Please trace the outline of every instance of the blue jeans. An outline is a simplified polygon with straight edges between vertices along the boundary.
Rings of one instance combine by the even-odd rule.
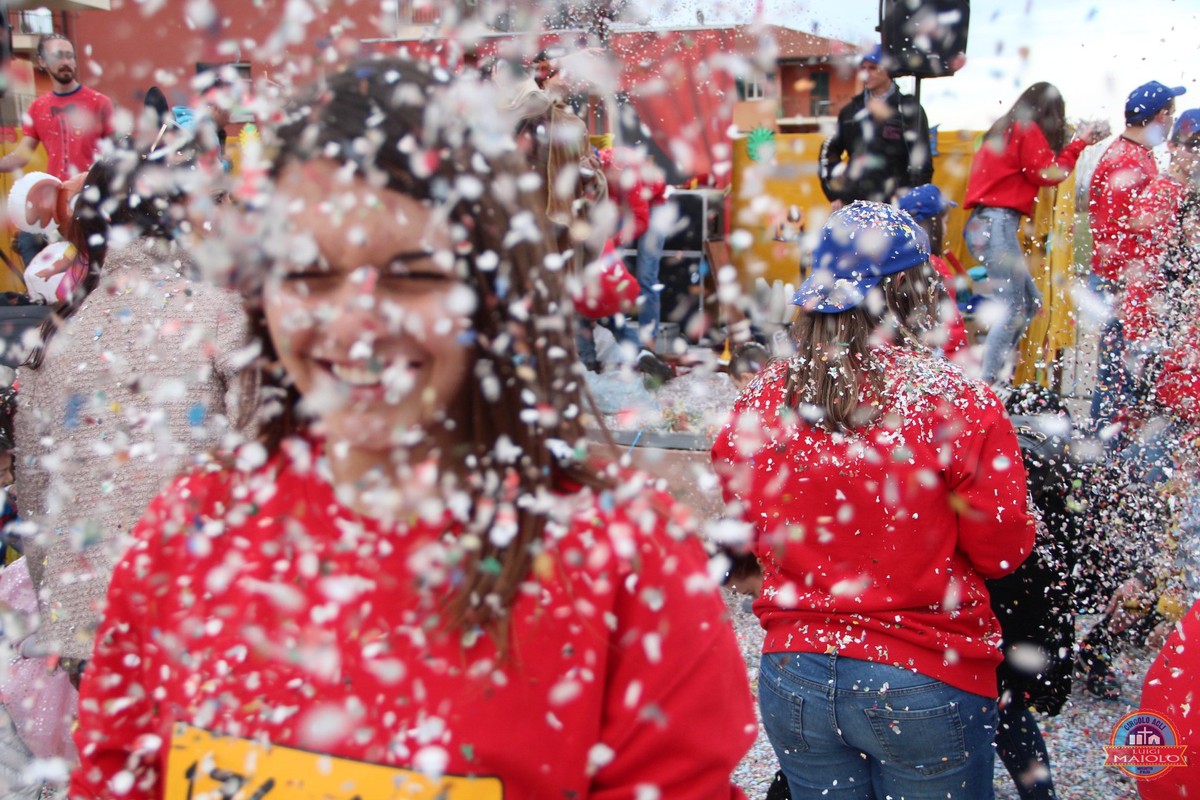
[[[661,260],[666,239],[666,224],[655,224],[654,217],[662,206],[652,209],[650,228],[637,240],[636,275],[639,286],[638,313],[638,324],[636,329],[626,321],[615,328],[618,341],[631,343],[638,349],[644,346],[653,351],[661,315],[661,285],[659,281]]]
[[[1041,304],[1041,295],[1028,270],[1018,237],[1020,213],[1012,209],[976,206],[964,228],[964,240],[972,256],[983,264],[995,288],[991,300],[1001,306],[1001,315],[991,326],[986,337],[982,368],[982,379],[992,385],[1005,376],[1015,360],[1016,348]]]
[[[1088,289],[1105,301],[1112,312],[1102,330],[1098,349],[1096,385],[1093,391],[1090,413],[1094,429],[1098,431],[1109,423],[1116,411],[1127,407],[1136,394],[1134,372],[1127,364],[1127,344],[1116,307],[1120,296],[1119,286],[1092,273],[1087,276]]]
[[[997,709],[995,699],[966,692],[912,671],[832,654],[764,653],[760,661],[759,697],[763,723],[795,800],[871,800],[875,798],[960,798],[988,800],[993,797],[993,772]]]
[[[13,248],[22,259],[27,268],[37,254],[47,246],[47,240],[45,236],[24,231],[19,231],[14,239]]]

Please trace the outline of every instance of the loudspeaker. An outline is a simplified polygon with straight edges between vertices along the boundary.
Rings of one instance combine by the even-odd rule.
[[[887,68],[893,76],[939,77],[949,75],[962,66],[967,47],[969,18],[969,0],[882,0],[880,25],[881,41]]]

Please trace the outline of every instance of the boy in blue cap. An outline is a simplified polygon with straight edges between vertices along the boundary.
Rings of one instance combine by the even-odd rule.
[[[1105,151],[1092,176],[1089,189],[1089,213],[1093,243],[1091,287],[1119,310],[1129,273],[1142,267],[1150,231],[1136,215],[1134,206],[1138,196],[1159,172],[1151,149],[1167,140],[1174,118],[1175,98],[1185,93],[1185,86],[1169,87],[1156,80],[1138,87],[1128,96],[1125,108],[1126,129]],[[1126,410],[1135,404],[1137,392],[1134,379],[1143,358],[1137,351],[1126,353],[1126,340],[1119,317],[1115,314],[1102,333],[1098,362],[1097,379],[1091,409],[1092,423],[1098,431],[1108,424],[1116,412]]]
[[[967,342],[966,329],[957,303],[956,282],[962,275],[943,259],[945,224],[949,209],[958,205],[945,197],[935,184],[924,184],[913,189],[897,201],[898,207],[910,215],[924,231],[929,238],[930,264],[941,278],[945,291],[939,302],[940,318],[944,329],[938,337],[941,341],[931,342],[949,358],[965,350]],[[956,358],[951,359],[957,362],[962,363]]]

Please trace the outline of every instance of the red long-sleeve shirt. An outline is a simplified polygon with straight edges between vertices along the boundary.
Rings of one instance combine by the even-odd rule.
[[[1157,779],[1137,781],[1141,800],[1184,800],[1200,796],[1200,759],[1196,752],[1200,743],[1200,721],[1197,710],[1200,705],[1200,690],[1195,677],[1200,674],[1200,604],[1195,604],[1168,638],[1161,652],[1146,674],[1139,708],[1161,714],[1171,723],[1178,738],[1176,743],[1186,745],[1186,766],[1173,768]]]
[[[998,400],[984,384],[967,379],[959,369],[927,353],[887,347],[876,352],[884,361],[886,381],[880,421],[857,431],[835,434],[802,422],[803,411],[783,407],[789,363],[776,363],[763,372],[737,400],[732,418],[713,445],[712,458],[727,499],[742,501],[744,518],[755,527],[755,551],[764,566],[763,591],[753,606],[766,632],[764,652],[829,652],[909,669],[978,695],[995,696],[1000,632],[983,580],[1013,572],[1031,551],[1036,526],[1028,512],[1024,469],[1015,433]]]
[[[954,355],[967,346],[967,338],[965,324],[956,301],[954,283],[957,278],[957,274],[951,266],[939,255],[930,255],[931,264],[943,279],[948,295],[948,302],[941,307],[942,322],[945,326],[946,340],[942,347],[943,353],[947,356]]]
[[[1169,329],[1172,315],[1169,307],[1173,300],[1168,294],[1173,289],[1167,285],[1162,263],[1170,244],[1179,238],[1179,209],[1186,187],[1169,175],[1160,175],[1151,180],[1138,195],[1134,203],[1134,213],[1153,234],[1143,239],[1140,259],[1125,271],[1126,290],[1122,299],[1121,314],[1124,333],[1129,341],[1138,341],[1153,337],[1168,337],[1174,332]]]
[[[1052,150],[1040,128],[1032,122],[1017,122],[1009,131],[1003,149],[998,149],[985,142],[974,155],[964,205],[966,209],[982,206],[1011,209],[1032,217],[1038,191],[1041,187],[1058,185],[1070,174],[1086,144],[1082,139],[1074,139],[1057,154]]]
[[[213,788],[223,769],[260,788],[268,782],[321,796],[391,796],[401,779],[425,788],[414,798],[433,798],[438,787],[469,800],[564,797],[631,800],[651,785],[664,797],[741,798],[729,775],[756,735],[746,670],[700,548],[669,520],[669,502],[634,490],[617,497],[580,492],[559,497],[542,552],[511,610],[511,650],[505,662],[487,634],[445,632],[436,615],[454,575],[455,524],[436,520],[389,528],[340,506],[320,468],[299,448],[250,473],[214,472],[180,479],[152,505],[137,532],[138,542],[117,567],[94,657],[82,683],[77,741],[82,762],[72,778],[71,797],[156,798],[189,782],[196,793]]]
[[[1161,368],[1156,381],[1156,396],[1159,402],[1183,420],[1194,424],[1200,421],[1200,326],[1193,322],[1185,330],[1177,332],[1170,346],[1163,351],[1161,359]]]
[[[1148,148],[1124,137],[1117,137],[1105,152],[1093,173],[1089,187],[1089,213],[1093,244],[1092,267],[1095,274],[1108,280],[1124,282],[1129,264],[1144,257],[1144,248],[1152,233],[1136,212],[1137,196],[1159,172],[1152,153]]]

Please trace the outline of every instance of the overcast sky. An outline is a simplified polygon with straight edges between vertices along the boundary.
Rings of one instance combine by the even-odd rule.
[[[947,129],[987,127],[1010,106],[1024,87],[1043,79],[1058,86],[1066,98],[1068,116],[1073,119],[1105,118],[1117,129],[1122,126],[1124,99],[1133,88],[1151,79],[1188,87],[1189,93],[1179,99],[1179,108],[1200,108],[1200,0],[974,0],[972,4],[967,66],[955,76],[922,82],[922,101],[931,123]],[[751,21],[757,10],[766,22],[865,44],[877,41],[878,0],[742,0],[736,3],[698,0],[642,0],[636,5],[647,10],[653,21],[668,24],[696,24],[699,10],[707,23]]]

